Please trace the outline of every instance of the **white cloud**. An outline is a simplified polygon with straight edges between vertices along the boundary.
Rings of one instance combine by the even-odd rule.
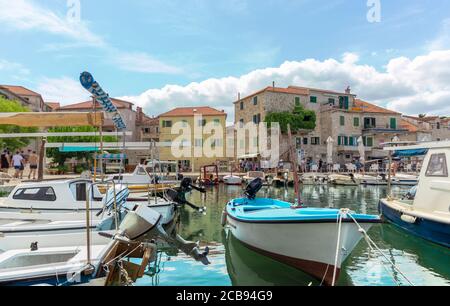
[[[76,22],[67,20],[66,16],[60,16],[49,10],[41,7],[31,1],[21,0],[16,0],[12,1],[6,0],[0,0],[0,21],[3,25],[22,30],[38,30],[65,36],[90,45],[101,46],[105,45],[103,39],[90,31],[85,23],[81,22]]]
[[[1,71],[5,73],[17,75],[29,75],[30,73],[29,69],[25,68],[22,64],[14,62],[12,62],[2,59],[0,59],[0,71]]]
[[[36,91],[40,93],[45,101],[54,102],[59,102],[63,105],[73,103],[88,101],[90,98],[89,94],[83,89],[79,83],[71,78],[67,77],[60,78],[46,78],[41,81],[37,86]]]
[[[129,53],[125,52],[120,52],[112,56],[112,61],[119,66],[120,69],[128,71],[146,73],[162,73],[173,74],[180,73],[181,69],[163,63],[153,58],[147,54],[142,52],[133,52]]]
[[[150,89],[137,96],[122,97],[146,108],[147,113],[157,115],[174,107],[181,106],[189,106],[208,105],[225,110],[230,114],[228,120],[233,120],[234,109],[232,103],[236,98],[239,91],[244,96],[271,85],[274,80],[278,86],[298,85],[343,91],[349,84],[359,97],[382,106],[387,106],[395,110],[410,114],[415,114],[432,111],[439,115],[448,115],[449,111],[450,75],[450,50],[436,51],[411,59],[404,57],[394,58],[387,63],[385,70],[381,71],[372,66],[359,63],[358,54],[346,53],[341,61],[334,59],[329,59],[322,61],[311,59],[300,61],[288,61],[277,67],[256,70],[239,77],[212,78],[201,82],[195,82],[185,86],[175,85],[167,85],[159,89]]]
[[[140,52],[127,52],[119,50],[113,47],[101,37],[90,30],[86,22],[72,20],[58,14],[48,9],[42,7],[29,0],[0,0],[0,22],[3,26],[21,30],[34,30],[41,31],[65,37],[71,39],[71,42],[62,42],[45,44],[41,51],[58,51],[66,49],[77,48],[86,46],[95,47],[103,51],[108,62],[118,65],[123,70],[144,73],[180,73],[180,69],[166,64],[155,59],[146,53]]]

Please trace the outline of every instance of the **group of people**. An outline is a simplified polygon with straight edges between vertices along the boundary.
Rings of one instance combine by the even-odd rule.
[[[240,166],[240,170],[244,172],[256,171],[260,171],[261,170],[260,163],[258,162],[253,161],[249,160],[241,160],[239,166]]]
[[[0,170],[7,173],[11,167],[15,169],[14,178],[19,179],[23,179],[25,169],[28,164],[29,166],[29,172],[28,179],[31,179],[35,180],[38,167],[38,157],[35,151],[29,150],[25,154],[25,151],[16,151],[15,154],[12,154],[9,149],[4,149],[0,157]]]

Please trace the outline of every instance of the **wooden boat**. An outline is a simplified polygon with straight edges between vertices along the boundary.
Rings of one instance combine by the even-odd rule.
[[[450,206],[449,202],[450,194],[450,171],[449,167],[450,163],[450,141],[405,147],[387,148],[385,150],[396,151],[402,151],[404,156],[408,151],[412,153],[425,149],[427,153],[423,164],[427,166],[422,169],[418,182],[418,187],[415,195],[412,191],[409,197],[405,200],[390,198],[380,200],[379,209],[384,218],[409,233],[448,248],[450,247]]]
[[[361,182],[361,181],[356,178],[353,174],[348,175],[334,174],[330,174],[328,178],[330,183],[334,185],[347,186],[359,186]]]
[[[260,180],[248,187],[246,192],[247,198],[235,199],[229,202],[224,213],[226,223],[234,236],[248,247],[262,254],[306,272],[328,285],[332,285],[338,278],[342,264],[363,237],[357,227],[352,218],[354,218],[367,232],[373,224],[380,222],[380,218],[376,216],[357,214],[353,212],[333,209],[307,208],[274,199],[256,198],[256,192],[263,186]],[[341,217],[342,223],[337,222]]]

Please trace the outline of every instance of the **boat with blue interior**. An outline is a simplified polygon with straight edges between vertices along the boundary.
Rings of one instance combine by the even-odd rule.
[[[246,188],[245,197],[230,201],[224,210],[223,225],[227,225],[232,235],[249,248],[264,255],[308,273],[326,285],[335,285],[339,277],[342,264],[363,237],[361,230],[367,232],[373,225],[381,222],[379,216],[359,214],[349,210],[311,208],[274,199],[262,198],[256,198],[257,192],[263,187],[262,179],[256,179]]]
[[[417,156],[426,155],[420,175],[417,188],[404,199],[397,199],[391,196],[380,201],[379,208],[380,212],[384,218],[393,224],[412,234],[445,247],[450,247],[450,179],[449,175],[450,155],[450,141],[442,141],[401,147],[395,146],[384,148],[387,151],[396,153],[393,155],[410,156]]]

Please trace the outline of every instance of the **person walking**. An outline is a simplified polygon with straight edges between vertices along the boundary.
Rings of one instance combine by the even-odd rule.
[[[0,158],[0,165],[1,171],[7,173],[10,167],[10,158],[7,150],[5,149],[1,155]]]
[[[20,173],[23,166],[24,159],[23,158],[19,151],[17,151],[15,155],[12,158],[12,163],[15,170],[15,173],[14,178],[19,179]]]
[[[28,178],[30,180],[32,175],[32,179],[35,180],[36,178],[36,174],[38,167],[38,156],[36,153],[36,151],[33,151],[30,155],[29,157],[30,171]]]

